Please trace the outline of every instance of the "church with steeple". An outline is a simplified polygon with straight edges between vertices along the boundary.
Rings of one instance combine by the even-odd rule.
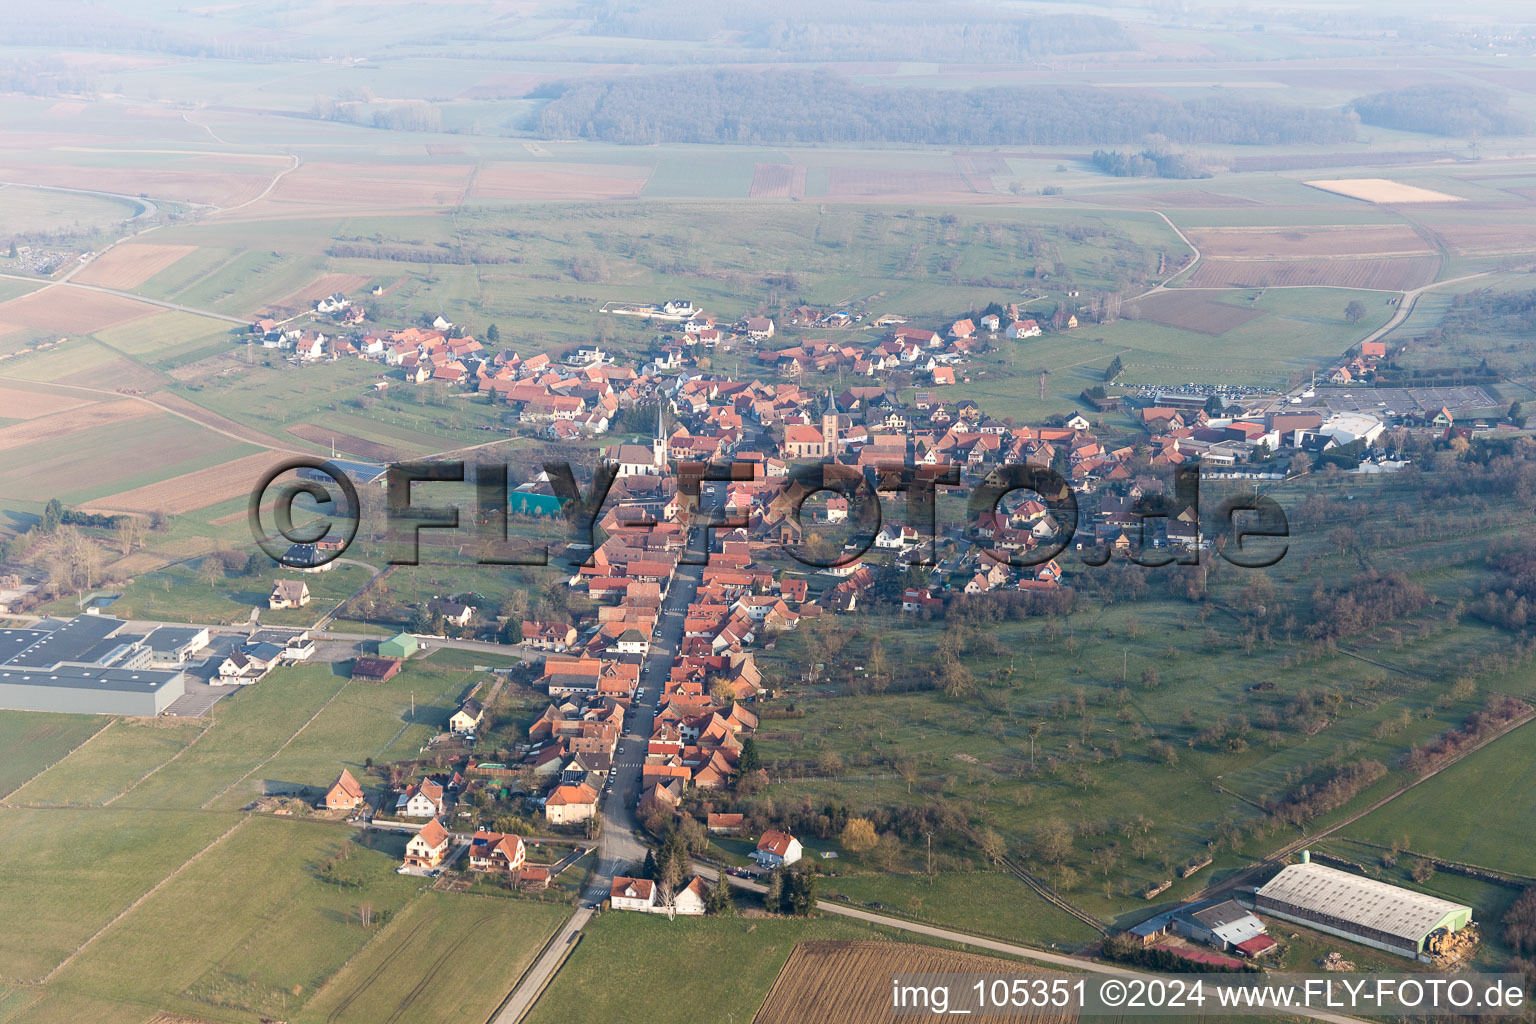
[[[663,476],[669,474],[668,442],[664,429],[664,408],[658,403],[655,432],[649,448],[639,444],[623,444],[611,447],[607,450],[606,457],[611,461],[617,463],[619,476]]]

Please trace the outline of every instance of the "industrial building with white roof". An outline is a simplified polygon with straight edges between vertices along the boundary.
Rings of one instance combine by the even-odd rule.
[[[1471,923],[1472,908],[1341,870],[1313,863],[1304,855],[1303,863],[1288,866],[1255,893],[1256,911],[1401,955],[1428,960],[1432,935],[1457,932]]]

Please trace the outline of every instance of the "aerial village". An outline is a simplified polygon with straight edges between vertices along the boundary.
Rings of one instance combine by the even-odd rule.
[[[799,862],[806,852],[788,822],[754,820],[737,809],[737,798],[769,784],[753,740],[767,690],[755,653],[807,619],[854,612],[863,600],[884,599],[922,618],[943,615],[947,603],[982,593],[1014,591],[1048,602],[1072,586],[1058,557],[1033,557],[1038,550],[1095,549],[1123,555],[1147,545],[1192,552],[1207,546],[1196,509],[1169,504],[1176,467],[1199,464],[1208,473],[1270,478],[1306,471],[1330,450],[1351,446],[1360,472],[1402,466],[1401,444],[1388,456],[1381,446],[1390,425],[1447,433],[1458,428],[1450,408],[1387,410],[1313,401],[1316,384],[1345,385],[1372,375],[1387,352],[1371,341],[1287,396],[1250,388],[1151,387],[1113,398],[1097,386],[1039,427],[997,418],[951,389],[970,380],[976,356],[998,345],[1080,328],[1077,315],[1061,310],[1038,319],[1013,304],[930,327],[912,326],[905,317],[798,308],[788,318],[792,344],[769,316],[717,319],[685,300],[604,308],[611,315],[642,318],[659,329],[648,352],[622,358],[593,345],[529,356],[485,345],[443,317],[404,330],[372,331],[360,306],[336,294],[315,304],[335,332],[257,321],[249,343],[283,351],[297,363],[356,357],[381,364],[380,387],[440,383],[506,405],[517,430],[552,440],[608,435],[621,409],[656,410],[650,443],[619,440],[601,451],[619,473],[597,525],[605,539],[574,569],[569,586],[590,598],[591,614],[572,621],[481,622],[470,605],[436,601],[432,612],[458,634],[511,638],[535,658],[528,679],[548,703],[512,744],[488,753],[478,744],[487,704],[471,695],[451,717],[454,758],[438,771],[403,777],[382,806],[370,806],[357,779],[344,770],[323,796],[322,807],[414,830],[400,871],[436,875],[456,863],[535,891],[551,884],[551,866],[531,863],[523,836],[490,826],[495,809],[590,844],[607,828],[638,820],[656,835],[683,821],[694,833],[755,837],[750,874],[770,873]],[[963,495],[998,467],[1023,464],[1054,470],[1074,494],[1080,521],[1064,524],[1047,494],[1003,503],[962,529],[951,524],[930,537],[893,515],[866,545],[820,568],[781,556],[849,520],[849,502],[837,494],[803,516],[808,487],[790,478],[794,465],[838,464],[871,481],[896,466],[929,481],[937,494]],[[1192,905],[1150,920],[1131,937],[1148,948],[1185,940],[1249,959],[1275,946],[1251,911],[1228,902]],[[702,875],[654,870],[610,878],[606,904],[614,909],[688,915],[706,913],[714,890]],[[684,551],[699,540],[691,498],[677,484],[678,465],[728,462],[750,467],[750,475],[704,487],[725,525],[703,531],[708,565],[694,566]],[[422,639],[402,632],[355,665],[364,678],[388,680]],[[511,511],[534,517],[558,515],[562,501],[541,474],[514,487]],[[1104,413],[1128,411],[1142,433],[1100,436]],[[274,588],[272,607],[297,607],[307,600],[302,581]],[[700,360],[723,351],[736,354],[733,375],[700,369]],[[253,659],[235,652],[226,673],[236,682]],[[884,384],[890,371],[904,371],[910,391]],[[1230,957],[1181,949],[1185,959]],[[1165,510],[1149,517],[1148,498]]]

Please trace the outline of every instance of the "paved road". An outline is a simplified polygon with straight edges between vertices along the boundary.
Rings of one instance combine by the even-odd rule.
[[[650,649],[642,667],[641,690],[644,696],[636,699],[626,720],[626,730],[617,747],[612,773],[613,786],[602,803],[597,869],[582,899],[594,902],[607,898],[613,877],[643,863],[646,847],[638,834],[635,811],[642,792],[642,767],[659,702],[662,683],[668,676],[682,638],[685,613],[702,579],[703,566],[680,566],[673,577]]]

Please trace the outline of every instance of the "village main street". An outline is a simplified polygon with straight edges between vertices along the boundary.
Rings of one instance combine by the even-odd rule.
[[[682,639],[685,613],[702,581],[703,566],[679,566],[671,581],[654,636],[642,668],[640,687],[617,749],[611,773],[612,785],[601,804],[597,867],[582,896],[580,907],[558,933],[504,1004],[492,1024],[515,1024],[525,1015],[556,974],[573,944],[596,908],[608,898],[613,877],[640,868],[647,849],[637,830],[636,807],[642,788],[642,767],[662,689]]]

